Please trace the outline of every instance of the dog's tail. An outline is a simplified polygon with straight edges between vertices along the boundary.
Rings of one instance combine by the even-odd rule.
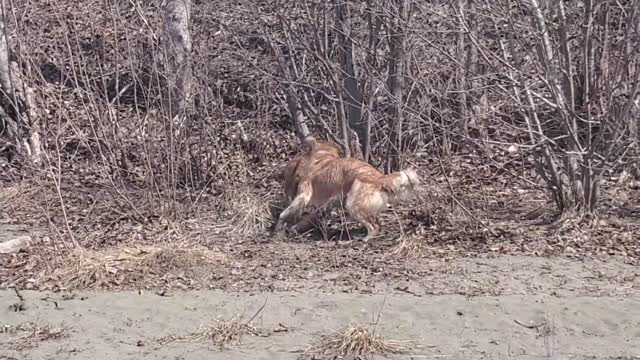
[[[414,169],[409,168],[401,171],[392,173],[384,176],[383,189],[390,194],[395,195],[413,189],[420,184],[420,179],[417,173]]]

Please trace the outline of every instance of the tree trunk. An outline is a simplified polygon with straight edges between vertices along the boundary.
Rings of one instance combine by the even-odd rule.
[[[14,153],[23,151],[31,159],[34,164],[39,164],[42,156],[42,147],[39,134],[39,123],[38,114],[34,107],[34,92],[26,83],[17,62],[10,60],[10,50],[7,35],[6,16],[9,11],[4,0],[0,0],[0,86],[2,90],[0,97],[0,137],[7,139],[0,144],[0,148],[9,148],[12,158]],[[2,146],[4,142],[7,146]]]
[[[169,82],[168,103],[170,116],[172,119],[177,115],[186,111],[191,102],[191,80],[192,76],[191,55],[192,43],[189,29],[191,13],[191,0],[165,0],[164,7],[164,20],[166,36],[165,51],[167,63],[167,74]]]
[[[383,24],[382,17],[379,13],[378,7],[380,6],[376,1],[368,0],[368,10],[367,19],[368,25],[368,53],[366,59],[366,63],[368,67],[367,71],[372,72],[379,67],[377,53],[380,40],[379,34]],[[363,107],[365,110],[362,115],[366,133],[365,138],[362,142],[363,161],[369,162],[371,154],[371,131],[372,115],[375,99],[375,78],[371,76],[362,78],[362,87],[365,93],[363,96]]]
[[[353,56],[353,42],[351,38],[350,13],[348,3],[342,0],[336,0],[335,6],[336,12],[336,18],[338,33],[338,45],[339,57],[342,73],[343,90],[342,92],[347,104],[346,115],[349,128],[354,130],[358,138],[358,143],[359,149],[352,148],[352,153],[355,154],[361,153],[367,145],[369,134],[366,121],[363,121],[362,110],[363,96],[356,77]],[[349,136],[345,141],[351,141]]]
[[[456,71],[456,92],[457,90],[456,104],[457,126],[462,137],[466,137],[469,135],[468,130],[468,125],[467,121],[468,117],[468,111],[467,106],[468,102],[467,95],[467,70],[465,67],[467,65],[467,54],[465,50],[466,46],[466,37],[465,28],[462,23],[462,22],[466,21],[464,16],[465,12],[465,4],[466,0],[456,0],[455,6],[457,14],[461,23],[458,31],[456,35],[456,57],[458,64]],[[463,139],[458,139],[458,142],[462,143]]]
[[[408,7],[407,0],[395,0],[391,5],[392,8],[390,12],[393,18],[389,19],[390,47],[390,53],[388,67],[388,72],[387,87],[392,100],[390,119],[390,141],[387,153],[387,157],[386,168],[387,172],[395,171],[400,169],[402,165],[401,160],[401,151],[403,116],[403,93],[406,47],[405,25],[408,18]]]

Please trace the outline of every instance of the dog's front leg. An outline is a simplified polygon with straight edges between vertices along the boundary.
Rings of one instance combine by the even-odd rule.
[[[275,230],[280,231],[284,228],[284,223],[293,217],[299,217],[304,209],[304,208],[308,206],[311,199],[312,193],[312,189],[311,184],[307,182],[304,182],[299,184],[298,194],[296,196],[289,206],[280,214]]]
[[[318,214],[314,211],[312,211],[312,212],[306,215],[292,227],[298,233],[303,233],[309,230],[313,227],[316,226],[317,217]]]

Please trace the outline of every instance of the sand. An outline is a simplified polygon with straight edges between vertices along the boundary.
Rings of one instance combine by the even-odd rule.
[[[640,359],[640,269],[613,259],[605,261],[517,256],[497,256],[493,258],[432,259],[406,263],[407,269],[404,273],[395,272],[383,278],[364,271],[349,274],[329,268],[312,268],[291,273],[301,275],[287,280],[271,277],[273,291],[261,291],[251,284],[267,280],[251,277],[248,271],[211,284],[226,290],[168,290],[48,292],[20,290],[21,301],[13,289],[0,290],[0,359],[119,359],[300,359],[306,349],[325,335],[353,323],[377,323],[376,331],[390,339],[412,341],[409,352],[388,356],[392,359]],[[201,326],[242,313],[246,321],[265,305],[250,324],[257,328],[257,335],[248,334],[223,349],[209,341],[159,342],[169,336],[183,336],[197,331]],[[21,335],[32,341],[32,334],[11,330],[27,322],[64,328],[63,337],[23,343],[15,340]],[[360,277],[354,286],[338,279],[347,275]]]
[[[64,324],[67,328],[67,338],[43,341],[35,347],[23,350],[10,349],[15,334],[0,334],[0,359],[287,359],[298,359],[307,347],[322,335],[352,323],[372,322],[380,315],[377,326],[380,333],[391,339],[413,340],[419,345],[407,353],[390,356],[396,359],[487,359],[513,358],[526,359],[549,358],[557,359],[626,358],[640,357],[640,300],[637,296],[595,297],[588,296],[562,297],[544,294],[467,297],[458,295],[422,296],[392,292],[376,294],[336,293],[324,291],[264,293],[233,293],[210,290],[166,293],[162,295],[152,292],[77,292],[72,298],[62,293],[23,291],[25,310],[17,312],[10,307],[19,300],[13,290],[0,291],[0,310],[3,325],[15,325],[29,321],[47,322],[52,325]],[[262,336],[245,335],[239,342],[223,350],[209,342],[175,342],[162,345],[156,340],[169,335],[185,335],[218,318],[230,319],[236,314],[244,312],[247,320],[266,302],[266,306],[251,323],[262,331]]]

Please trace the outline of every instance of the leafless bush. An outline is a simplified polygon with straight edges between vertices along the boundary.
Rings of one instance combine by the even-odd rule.
[[[202,207],[210,208],[212,196],[220,195],[230,183],[236,184],[240,173],[249,184],[262,176],[247,168],[274,162],[264,154],[288,149],[289,136],[274,138],[262,118],[273,111],[264,98],[255,98],[258,92],[269,93],[269,83],[237,84],[244,75],[237,63],[227,61],[236,51],[228,46],[237,36],[222,23],[211,17],[212,9],[209,4],[193,8],[188,16],[199,25],[192,28],[192,37],[197,49],[176,51],[167,40],[172,31],[165,26],[164,18],[173,19],[172,12],[186,10],[161,8],[159,2],[108,2],[90,1],[70,6],[63,2],[36,2],[9,4],[16,16],[7,18],[10,48],[20,48],[30,84],[48,113],[42,120],[46,167],[38,181],[46,189],[59,193],[57,210],[89,208],[114,202],[129,204],[126,216],[141,223],[160,217],[181,217]],[[182,63],[188,63],[193,69],[193,80],[189,87],[179,84],[173,75],[182,69]],[[73,187],[98,189],[95,198],[77,196],[68,190]],[[65,217],[57,226],[72,222],[65,232],[71,234],[78,231],[77,217]],[[186,103],[177,105],[167,99],[181,96],[189,91]],[[204,50],[219,45],[211,43],[211,33],[221,47],[216,54]],[[170,84],[177,88],[168,92],[163,90]],[[176,114],[175,106],[183,108]],[[184,59],[177,59],[177,51]]]
[[[148,223],[163,217],[181,217],[203,209],[219,210],[233,188],[255,186],[239,204],[255,211],[248,217],[233,216],[243,231],[266,228],[267,205],[254,201],[273,190],[264,175],[294,151],[293,129],[301,136],[321,132],[344,147],[347,153],[390,171],[413,158],[466,153],[481,161],[494,162],[497,151],[520,155],[525,178],[534,167],[560,212],[595,212],[600,178],[606,170],[625,162],[638,148],[637,118],[640,112],[638,1],[573,3],[528,1],[480,3],[462,0],[424,3],[411,0],[375,1],[290,1],[201,3],[179,8],[162,7],[161,0],[117,2],[91,0],[77,3],[38,0],[27,2],[7,1],[4,19],[8,54],[15,51],[21,78],[33,92],[37,116],[17,127],[15,121],[0,130],[21,129],[18,138],[27,139],[40,127],[45,170],[35,176],[39,189],[53,193],[59,205],[48,212],[47,221],[72,236],[96,207],[111,225],[124,219]],[[180,48],[171,47],[172,30],[188,26],[188,34],[174,37],[185,41]],[[18,109],[27,115],[29,99],[24,97]],[[166,20],[178,19],[173,29]],[[189,85],[178,80],[183,73]],[[189,16],[175,18],[176,11]],[[182,5],[179,0],[164,5]]]
[[[588,2],[567,8],[564,2],[545,4],[534,1],[481,4],[464,1],[423,4],[416,2],[396,1],[383,5],[367,2],[319,2],[308,0],[292,4],[279,4],[275,13],[284,30],[275,52],[284,75],[281,80],[289,106],[298,126],[321,128],[347,149],[354,149],[349,140],[354,133],[360,137],[365,159],[369,159],[369,148],[386,147],[387,169],[397,167],[399,152],[405,152],[412,142],[422,145],[438,138],[441,153],[472,146],[489,154],[493,145],[532,156],[537,173],[544,182],[560,213],[593,213],[596,209],[600,176],[637,143],[637,126],[639,77],[637,69],[638,57],[637,3]]]
[[[496,86],[509,101],[503,108],[510,107],[513,114],[506,125],[528,136],[528,142],[521,145],[533,151],[538,175],[544,180],[559,212],[593,213],[596,209],[600,176],[634,142],[629,142],[636,121],[633,108],[640,86],[640,75],[637,69],[640,53],[638,49],[640,39],[634,27],[638,18],[637,2],[625,4],[587,1],[578,6],[567,7],[564,1],[549,4],[529,1],[515,4],[499,2],[484,6],[475,6],[471,10],[486,21],[483,35],[469,36],[480,55],[478,60],[500,75],[495,78]],[[464,29],[471,35],[469,18],[459,11],[458,16]]]

